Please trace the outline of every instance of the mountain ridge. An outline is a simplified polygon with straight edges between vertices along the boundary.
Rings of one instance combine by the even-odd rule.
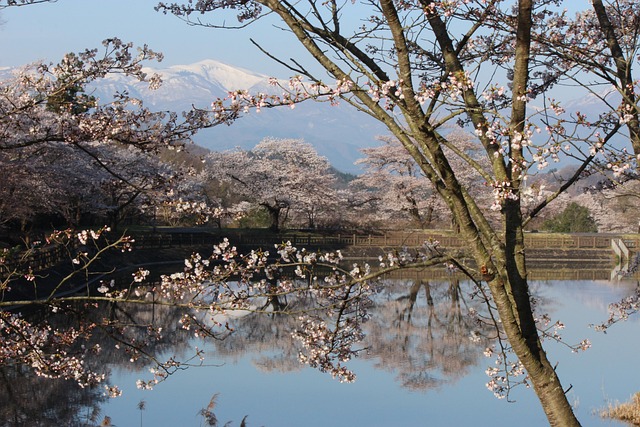
[[[362,156],[360,149],[376,145],[376,136],[387,133],[379,122],[345,104],[331,107],[326,103],[304,102],[291,109],[287,107],[264,109],[260,112],[251,111],[230,126],[222,125],[200,131],[194,139],[196,143],[210,150],[221,151],[237,148],[250,149],[266,137],[303,139],[314,146],[319,153],[328,158],[331,164],[340,171],[351,173],[360,173],[361,169],[353,163]],[[138,97],[148,106],[153,109],[184,111],[194,108],[209,108],[212,102],[219,98],[225,98],[229,91],[245,89],[251,92],[263,92],[276,93],[277,89],[269,83],[270,77],[210,59],[190,64],[165,67],[144,67],[147,74],[157,73],[164,83],[157,89],[151,91],[145,83],[129,81],[121,76],[108,76],[93,87],[94,95],[106,100],[117,90],[128,90],[131,95]]]

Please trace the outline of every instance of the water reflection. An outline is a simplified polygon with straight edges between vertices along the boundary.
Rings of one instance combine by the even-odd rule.
[[[360,346],[366,349],[360,356],[373,362],[375,367],[396,372],[398,379],[404,387],[417,390],[433,388],[465,375],[469,366],[474,366],[489,340],[483,339],[473,341],[469,338],[478,332],[479,325],[466,313],[470,306],[480,312],[483,308],[478,300],[469,300],[470,285],[453,278],[448,281],[383,280],[369,310],[371,318],[364,325],[365,339]],[[263,372],[290,372],[304,368],[298,360],[299,342],[291,337],[291,333],[297,326],[295,315],[274,313],[270,315],[250,313],[233,320],[234,333],[225,339],[213,342],[215,357],[236,361],[246,354],[251,354],[253,364]],[[310,307],[310,302],[298,302],[286,307],[289,312],[304,311]]]
[[[39,377],[35,377],[28,368],[12,366],[0,368],[0,395],[2,399],[0,406],[0,418],[4,426],[77,426],[94,425],[98,422],[101,406],[108,398],[99,390],[80,389],[74,381],[57,379],[45,380]]]
[[[447,281],[428,281],[424,280],[408,281],[386,280],[372,310],[372,318],[365,329],[370,350],[366,357],[374,360],[374,366],[396,372],[397,378],[404,388],[423,390],[436,387],[464,376],[470,366],[476,365],[481,354],[487,343],[486,339],[472,340],[471,337],[478,333],[478,325],[468,313],[468,309],[472,307],[477,311],[484,310],[479,302],[468,298],[470,284],[462,286],[458,278]]]
[[[79,387],[77,381],[60,379],[50,379],[37,376],[29,367],[22,365],[5,365],[0,368],[0,416],[3,426],[85,426],[100,425],[104,418],[101,414],[101,405],[109,400],[109,380],[112,369],[127,370],[134,375],[152,365],[156,365],[158,355],[170,353],[178,360],[186,357],[185,349],[192,336],[179,328],[179,321],[184,311],[174,307],[158,305],[130,305],[115,303],[73,304],[62,308],[56,313],[37,310],[27,315],[28,320],[36,324],[47,324],[54,330],[63,330],[84,325],[87,332],[83,342],[68,349],[70,355],[90,352],[91,356],[86,358],[85,367],[105,375],[104,387]],[[165,373],[172,374],[176,368]]]
[[[482,302],[469,296],[473,290],[469,283],[453,278],[449,280],[387,280],[380,285],[369,309],[370,318],[363,328],[367,336],[361,346],[366,349],[355,369],[365,383],[376,384],[376,374],[366,368],[360,373],[357,368],[367,365],[392,374],[399,386],[408,391],[426,393],[432,390],[455,389],[455,384],[471,374],[479,377],[474,379],[481,389],[486,379],[482,373],[489,362],[481,355],[489,343],[491,331],[468,315],[469,310],[480,312],[484,310]],[[287,302],[289,314],[273,313],[269,315],[246,312],[226,319],[233,330],[228,336],[208,340],[206,346],[178,325],[185,311],[161,305],[135,306],[105,304],[86,310],[77,306],[47,320],[56,328],[86,320],[102,326],[94,330],[86,347],[99,345],[102,350],[89,360],[93,367],[102,367],[108,383],[116,370],[119,378],[132,383],[139,378],[149,376],[148,367],[172,357],[178,360],[190,359],[196,346],[205,351],[206,363],[227,365],[198,372],[197,376],[211,378],[212,387],[220,387],[219,371],[230,369],[248,357],[258,372],[269,373],[272,382],[284,373],[296,372],[299,378],[307,378],[298,359],[299,343],[290,335],[296,324],[296,312],[306,310],[314,301],[301,299]],[[139,425],[140,413],[135,409],[138,401],[125,394],[131,413],[119,421],[102,388],[80,389],[75,383],[59,380],[43,380],[24,367],[5,367],[0,372],[0,418],[5,426],[32,425],[99,425],[105,415],[112,416],[117,426]],[[606,304],[630,292],[633,288],[590,286],[590,292],[569,291],[559,295],[544,282],[536,282],[533,287],[543,310],[562,313],[569,325],[572,316],[566,307],[559,308],[568,303],[583,304],[602,311]],[[289,425],[284,419],[268,424],[257,414],[260,404],[250,398],[250,392],[244,389],[240,416],[220,416],[220,420],[240,420],[249,413],[248,425]],[[191,394],[178,379],[184,373],[178,371],[187,366],[177,364],[172,372],[177,372],[177,376],[168,380],[162,387],[176,387],[172,395]],[[191,410],[185,425],[200,425],[194,416],[197,411]],[[320,412],[321,401],[315,409],[310,399],[306,410],[312,413]],[[352,411],[357,411],[357,396],[352,396]],[[605,318],[596,313],[590,321],[594,323]],[[200,390],[209,397],[219,389]],[[388,385],[373,385],[385,389],[387,395],[392,392]],[[149,340],[149,330],[162,331]],[[488,400],[494,402],[489,392],[485,391]],[[254,376],[244,368],[244,376]],[[463,397],[464,391],[456,391],[456,395]],[[334,425],[349,425],[335,420]],[[431,393],[429,400],[439,401]],[[262,392],[263,399],[272,392]],[[408,424],[397,419],[395,424]],[[369,425],[383,425],[374,421]],[[226,403],[221,398],[220,408]],[[582,302],[574,298],[579,294]],[[330,387],[347,387],[337,384]]]

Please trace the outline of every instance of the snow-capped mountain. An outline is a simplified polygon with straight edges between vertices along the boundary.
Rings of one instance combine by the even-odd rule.
[[[252,112],[238,120],[230,126],[223,125],[202,131],[195,138],[196,143],[209,149],[221,151],[237,147],[252,148],[265,137],[300,138],[314,145],[320,154],[326,156],[338,170],[359,173],[358,167],[353,164],[361,155],[359,148],[376,145],[375,136],[387,133],[378,122],[346,105],[332,107],[327,103],[306,102],[296,105],[295,109],[283,108],[263,110],[259,113]],[[246,89],[252,92],[273,92],[274,88],[268,83],[270,77],[211,60],[206,60],[188,65],[178,65],[165,68],[145,68],[147,74],[158,73],[162,78],[162,87],[151,91],[146,84],[134,82],[122,76],[114,75],[98,82],[93,89],[93,95],[107,100],[117,91],[127,90],[130,95],[141,99],[152,109],[183,111],[193,107],[208,108],[213,100],[227,96],[228,91]]]
[[[261,113],[252,112],[238,120],[230,126],[223,125],[202,131],[194,138],[196,143],[208,149],[220,151],[240,147],[246,149],[252,148],[265,137],[292,138],[302,139],[315,146],[319,153],[327,157],[333,166],[342,171],[356,173],[361,170],[353,164],[361,156],[360,148],[376,145],[375,136],[389,133],[378,122],[344,103],[334,108],[327,103],[306,102],[298,105],[293,110],[288,108],[264,109]],[[228,91],[246,89],[253,93],[259,92],[272,93],[275,89],[269,82],[269,76],[263,75],[212,60],[205,60],[193,64],[143,69],[149,75],[156,73],[161,76],[163,83],[157,90],[150,90],[148,85],[117,74],[110,75],[90,85],[87,92],[105,101],[111,99],[116,92],[128,92],[130,96],[142,99],[150,109],[182,112],[195,107],[208,108],[215,99],[227,97]],[[1,67],[0,80],[11,79],[13,68]]]
[[[609,87],[596,92],[591,93],[582,89],[583,95],[581,96],[570,99],[563,104],[564,109],[570,112],[574,112],[578,111],[583,114],[585,114],[592,120],[597,119],[600,114],[610,109],[604,104],[607,103],[615,109],[621,102],[622,98],[619,92],[612,87]],[[580,93],[580,88],[571,95],[575,96],[576,92]]]
[[[214,99],[225,97],[229,90],[244,89],[252,90],[256,86],[267,81],[268,77],[237,68],[212,60],[205,60],[189,65],[177,65],[165,68],[144,68],[143,71],[149,75],[158,74],[162,77],[162,87],[151,91],[146,83],[134,82],[122,75],[111,75],[99,82],[95,88],[96,94],[100,97],[110,97],[115,90],[127,89],[131,95],[141,97],[147,105],[159,108],[169,107],[174,110],[183,109],[188,109],[193,105],[205,109]]]

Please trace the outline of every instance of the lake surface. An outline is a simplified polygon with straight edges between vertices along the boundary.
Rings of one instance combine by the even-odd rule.
[[[488,379],[485,371],[494,361],[482,355],[488,341],[474,342],[470,337],[479,328],[467,311],[483,304],[469,296],[470,287],[465,282],[441,280],[417,281],[390,280],[376,297],[371,320],[365,325],[367,352],[347,364],[358,375],[355,383],[343,384],[325,374],[298,364],[287,319],[246,316],[235,320],[236,334],[214,344],[183,340],[178,344],[185,355],[195,346],[205,350],[206,362],[217,366],[191,368],[176,373],[151,391],[136,389],[136,380],[151,378],[146,366],[103,361],[110,371],[109,382],[121,386],[123,396],[106,400],[98,390],[83,398],[66,388],[50,389],[51,399],[38,403],[43,411],[60,411],[59,407],[76,408],[78,418],[82,418],[82,411],[99,413],[99,421],[107,414],[114,426],[206,426],[200,413],[209,403],[213,395],[217,395],[214,411],[220,425],[230,422],[237,427],[245,415],[247,426],[283,427],[370,426],[544,426],[546,420],[533,391],[520,387],[512,391],[509,401],[496,399],[485,386]],[[579,418],[584,426],[619,426],[623,424],[600,418],[596,413],[611,402],[624,401],[640,390],[640,370],[637,363],[640,352],[640,324],[637,316],[614,326],[605,335],[588,326],[606,320],[608,304],[633,293],[637,282],[555,281],[531,282],[532,292],[540,302],[539,311],[548,313],[553,321],[560,319],[567,327],[561,331],[563,341],[572,345],[589,338],[593,347],[584,352],[574,353],[564,345],[548,341],[546,346],[550,359],[558,362],[557,369]],[[168,345],[163,350],[167,356],[175,351]],[[145,410],[138,410],[141,401]]]

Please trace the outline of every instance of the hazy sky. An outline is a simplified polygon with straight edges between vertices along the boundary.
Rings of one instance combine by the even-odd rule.
[[[99,47],[102,40],[116,36],[125,41],[130,41],[137,45],[147,44],[153,49],[165,53],[164,65],[187,64],[206,59],[213,59],[257,72],[285,78],[291,74],[265,56],[249,42],[249,37],[257,38],[264,46],[288,57],[292,49],[297,48],[296,43],[291,42],[283,31],[274,30],[268,22],[263,22],[241,31],[229,31],[190,26],[174,16],[162,14],[154,10],[157,0],[59,0],[55,3],[9,8],[0,12],[0,66],[16,66],[39,60],[57,61],[67,52]],[[270,34],[268,39],[258,37],[266,33]]]

